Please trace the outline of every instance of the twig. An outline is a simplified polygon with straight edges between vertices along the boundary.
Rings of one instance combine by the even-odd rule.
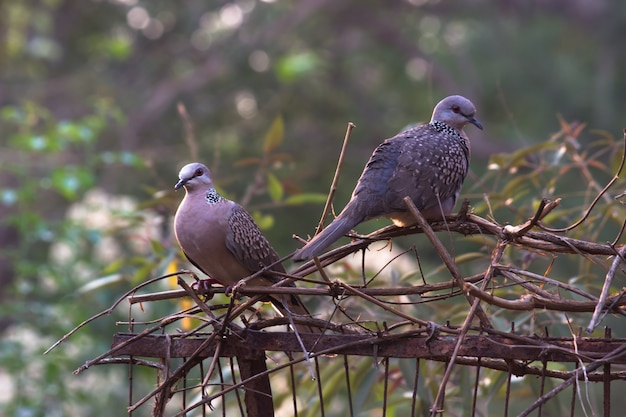
[[[348,122],[347,128],[337,164],[333,180],[331,184],[327,199],[315,234],[319,233],[323,230],[326,217],[330,209],[336,190],[342,166],[345,155],[348,142],[352,129],[356,126],[352,122]]]
[[[353,287],[346,283],[340,283],[341,287],[346,289],[350,293],[358,296],[362,298],[367,301],[377,305],[383,309],[393,313],[398,316],[417,324],[425,326],[430,326],[431,322],[420,319],[404,313],[395,309],[390,307],[384,303],[374,297],[368,295],[363,292],[357,288]]]
[[[119,304],[132,294],[142,288],[160,280],[174,276],[177,276],[181,274],[190,274],[196,276],[191,272],[186,270],[183,270],[157,277],[141,283],[125,293],[115,301],[111,307],[89,318],[78,325],[56,342],[44,352],[44,356],[66,340],[73,334],[81,328],[91,322],[103,316],[111,314]]]
[[[458,287],[462,289],[465,282],[454,260],[437,237],[432,229],[426,220],[416,207],[411,199],[407,196],[403,200],[409,210],[414,217],[424,233],[427,237],[450,272]],[[484,328],[489,328],[493,327],[489,318],[479,305],[476,308],[476,313]],[[474,297],[468,294],[464,294],[470,306],[474,306]]]
[[[226,333],[227,325],[230,321],[232,310],[234,306],[234,298],[231,298],[227,311],[224,316],[221,327],[215,331],[220,334],[217,339],[215,348],[215,352],[205,377],[202,383],[203,390],[207,386],[215,368],[219,360],[220,354],[222,347],[222,342]]]
[[[207,316],[210,320],[211,324],[213,324],[216,328],[219,323],[216,318],[211,309],[201,300],[193,289],[179,276],[177,281],[178,285],[182,287],[186,294],[195,302],[199,309],[203,311]]]
[[[238,293],[245,296],[264,295],[279,295],[283,294],[296,295],[329,296],[333,296],[337,291],[333,288],[335,281],[329,283],[317,281],[317,285],[326,285],[328,288],[317,288],[282,286],[277,287],[248,285],[237,288]],[[400,286],[376,288],[353,286],[368,295],[375,296],[394,296],[415,294],[420,295],[430,292],[434,292],[446,290],[457,286],[456,282],[452,281],[418,285],[412,286]],[[171,290],[169,291],[137,295],[128,300],[133,303],[139,303],[171,299],[178,299],[189,295],[185,290]],[[484,274],[480,273],[464,278],[464,282],[476,282],[484,279]],[[215,293],[224,293],[225,289],[221,287],[210,290]]]
[[[315,267],[316,265],[318,271],[322,277],[327,283],[331,283],[331,281],[329,278],[320,262],[318,257],[317,256],[313,258],[313,262],[315,263]]]
[[[526,222],[524,224],[513,227],[514,226],[505,226],[505,231],[509,233],[513,234],[517,237],[520,237],[524,235],[535,226],[548,214],[559,205],[561,199],[556,199],[555,201],[549,202],[547,199],[543,198],[540,203],[538,208],[534,216]]]
[[[538,250],[547,252],[594,255],[606,255],[611,256],[615,254],[615,250],[609,245],[561,236],[550,233],[529,231],[523,236],[515,238],[511,244],[527,250]],[[327,266],[343,258],[368,246],[374,241],[387,240],[396,237],[423,233],[422,229],[416,226],[400,228],[395,226],[387,226],[365,236],[353,235],[353,241],[345,245],[327,252],[318,258],[322,266]],[[501,225],[474,214],[467,214],[467,221],[460,221],[456,215],[447,216],[445,222],[439,222],[429,225],[433,231],[448,231],[457,232],[465,235],[484,234],[506,239],[507,235]],[[293,276],[303,277],[317,271],[313,261],[307,261],[290,272]]]
[[[443,405],[443,397],[447,383],[450,377],[460,350],[462,342],[470,327],[474,316],[481,312],[485,314],[480,305],[480,299],[476,297],[471,297],[472,302],[470,310],[466,318],[460,331],[458,339],[453,352],[450,358],[449,364],[439,385],[438,392],[431,409],[431,416],[435,416]],[[492,253],[491,261],[485,274],[485,279],[482,284],[483,291],[490,282],[494,272],[494,266],[500,259],[507,245],[503,241],[499,241],[497,246]],[[493,328],[490,321],[481,323],[487,330]],[[466,296],[469,302],[470,296]]]
[[[624,352],[626,352],[626,344],[617,348],[612,352],[611,352],[601,359],[594,362],[582,368],[578,368],[574,371],[574,375],[547,393],[543,395],[538,399],[529,407],[517,416],[520,417],[525,417],[531,414],[530,413],[561,392],[577,381],[580,376],[581,372],[587,374],[597,369],[607,363],[611,363],[612,358],[623,356]]]
[[[161,323],[158,325],[147,329],[138,334],[132,338],[110,350],[100,355],[95,358],[88,361],[77,369],[73,371],[73,374],[78,374],[84,371],[90,367],[100,362],[104,358],[112,355],[126,346],[143,337],[156,331],[161,329],[165,326],[180,319],[180,317],[177,316],[173,317],[167,317],[161,320]]]
[[[214,339],[218,336],[218,332],[214,332],[201,343],[198,347],[171,375],[168,379],[177,380],[183,376],[196,364],[195,360],[204,349],[211,344]],[[132,412],[151,398],[154,397],[160,393],[166,388],[165,384],[162,384],[136,402],[130,407],[128,407],[128,412]]]
[[[537,309],[549,310],[565,312],[590,312],[599,306],[600,310],[612,305],[618,306],[626,304],[626,296],[622,295],[605,298],[602,304],[592,301],[557,300],[553,298],[547,299],[541,296],[528,294],[523,296],[517,300],[504,299],[493,295],[480,289],[471,283],[465,283],[464,290],[465,291],[491,305],[513,311],[531,311]]]
[[[606,305],[608,295],[614,276],[626,253],[626,246],[623,246],[614,258],[610,268],[606,275],[601,293],[589,324],[586,329],[587,333],[592,333],[603,317],[602,313]]]
[[[234,390],[243,387],[254,379],[263,377],[280,370],[304,361],[306,358],[295,358],[287,362],[270,369],[259,373],[247,379],[231,385],[226,388],[210,396],[205,397],[176,414],[174,417],[182,417],[194,409],[202,405],[209,403],[215,399],[221,397]],[[347,343],[341,347],[346,348],[363,345],[371,345],[374,350],[377,343],[381,343],[393,340],[399,340],[408,336],[424,333],[422,329],[399,334],[378,336],[374,336],[370,338]],[[318,352],[311,353],[311,357],[316,357],[336,353],[337,349],[335,346]]]

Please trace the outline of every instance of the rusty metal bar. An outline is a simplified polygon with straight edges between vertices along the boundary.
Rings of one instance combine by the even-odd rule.
[[[570,402],[570,417],[575,417],[575,413],[577,401],[578,386],[579,384],[578,380],[575,380],[572,385],[572,396]],[[580,367],[577,363],[576,368]]]
[[[412,397],[411,408],[411,417],[415,417],[416,415],[417,396],[419,383],[420,360],[421,359],[416,359],[415,372],[415,379],[413,387]]]
[[[504,358],[527,361],[544,360],[551,362],[587,362],[591,359],[599,359],[626,343],[626,339],[606,339],[578,338],[575,346],[571,338],[553,338],[531,339],[535,344],[524,343],[521,339],[493,335],[489,336],[479,335],[477,336],[466,336],[460,350],[460,357]],[[380,356],[402,358],[421,358],[445,361],[452,353],[458,339],[453,335],[392,337],[365,335],[330,335],[300,334],[305,346],[310,352],[319,352],[365,356]],[[263,355],[264,351],[298,352],[302,349],[294,333],[278,332],[267,332],[246,330],[240,334],[227,335],[221,342],[220,356],[225,357],[235,356],[245,359],[256,359]],[[170,335],[169,344],[163,335],[147,335],[115,352],[119,355],[131,355],[161,358],[180,358],[189,356],[206,338],[177,337]],[[114,336],[113,348],[129,340],[136,335],[125,333],[119,333]],[[200,354],[200,358],[213,356],[215,352],[215,343],[210,343]],[[626,354],[612,360],[612,364],[626,364]],[[581,357],[573,354],[575,349]]]
[[[350,413],[350,417],[354,417],[354,408],[353,404],[351,387],[350,378],[350,370],[348,362],[348,355],[342,355],[344,360],[344,371],[346,379],[346,386],[348,401],[349,409]]]
[[[610,408],[611,400],[611,380],[610,376],[611,372],[611,363],[606,363],[603,368],[604,381],[603,382],[603,412],[604,417],[611,417],[611,406]],[[605,338],[611,338],[612,332],[610,328],[605,328]]]
[[[384,366],[384,370],[383,393],[383,404],[382,417],[386,417],[389,386],[389,367],[390,357],[385,357],[387,358],[383,358]]]
[[[544,358],[542,361],[542,371],[541,378],[539,396],[543,396],[545,392],[546,376],[546,372],[548,363]],[[538,417],[542,417],[543,408],[543,404],[542,404],[538,407],[537,416]]]
[[[235,365],[235,361],[233,357],[232,356],[229,360],[230,373],[232,380],[233,385],[238,383],[237,382],[237,368]],[[237,404],[241,415],[244,415],[244,408],[240,394],[239,390],[235,390],[236,400],[237,398]],[[203,412],[206,413],[206,407],[203,407]]]
[[[507,374],[506,390],[505,399],[505,404],[504,417],[508,417],[509,413],[510,404],[511,392],[511,385],[512,373],[510,368],[509,366],[509,370]]]
[[[318,392],[320,407],[320,416],[325,417],[325,406],[323,394],[322,383],[318,357],[314,357],[315,371],[316,379],[316,383]]]
[[[290,383],[291,389],[291,393],[293,409],[293,415],[294,417],[298,417],[297,397],[296,376],[294,371],[294,367],[293,365],[289,367]]]
[[[477,359],[477,364],[475,368],[475,379],[474,384],[473,397],[471,413],[471,417],[475,417],[476,415],[476,410],[478,395],[478,388],[480,384],[481,359],[479,356]]]

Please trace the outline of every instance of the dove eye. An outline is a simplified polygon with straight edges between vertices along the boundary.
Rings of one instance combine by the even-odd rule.
[[[194,174],[194,177],[197,177],[202,175],[203,174],[202,169],[197,169]]]
[[[453,105],[451,108],[454,113],[460,113],[460,107],[457,105]]]

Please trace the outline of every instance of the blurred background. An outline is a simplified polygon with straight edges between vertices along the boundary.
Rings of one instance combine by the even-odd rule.
[[[299,246],[290,235],[308,236],[317,225],[348,122],[355,123],[335,202],[338,211],[344,206],[373,148],[411,123],[428,122],[433,106],[446,95],[461,94],[473,100],[484,129],[465,128],[472,143],[471,173],[461,195],[478,207],[488,189],[480,179],[495,168],[492,157],[547,142],[567,126],[586,127],[584,135],[569,133],[573,146],[590,147],[600,138],[616,138],[619,145],[626,122],[626,52],[626,3],[607,0],[473,0],[458,2],[435,0],[302,0],[165,1],[119,0],[26,0],[0,3],[0,387],[0,413],[9,416],[97,415],[111,412],[111,398],[120,400],[117,415],[125,414],[125,370],[105,367],[75,378],[70,371],[108,348],[116,321],[128,317],[124,311],[96,321],[44,358],[41,352],[77,324],[111,305],[116,298],[142,281],[184,265],[172,236],[171,219],[182,194],[172,192],[180,168],[189,161],[202,161],[210,167],[220,192],[246,206],[281,256]],[[571,176],[558,185],[564,192],[581,189],[581,177]],[[363,232],[388,224],[384,220],[360,227]],[[612,175],[610,168],[600,176],[600,184]],[[543,197],[539,192],[525,194],[534,201]],[[532,204],[522,216],[533,215]]]

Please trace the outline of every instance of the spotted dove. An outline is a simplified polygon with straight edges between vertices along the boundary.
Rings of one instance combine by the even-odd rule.
[[[179,174],[179,182],[175,185],[175,189],[185,188],[186,194],[179,206],[175,218],[175,234],[178,242],[188,260],[201,271],[222,285],[231,286],[258,271],[273,264],[269,270],[251,281],[250,285],[269,286],[283,279],[272,271],[285,273],[284,265],[277,263],[279,257],[247,211],[240,205],[223,197],[215,190],[209,169],[201,163],[192,163],[183,167]],[[270,300],[283,315],[287,316],[287,309],[294,316],[310,315],[308,311],[299,298],[295,295],[276,296],[270,296]],[[295,325],[300,332],[316,332],[317,329],[307,326]]]
[[[454,95],[445,98],[436,105],[429,123],[408,129],[385,141],[377,147],[366,165],[349,202],[332,223],[294,254],[294,261],[303,261],[319,255],[329,246],[360,223],[378,217],[388,217],[398,226],[408,226],[415,223],[402,200],[408,196],[425,217],[430,220],[441,219],[453,209],[469,167],[470,143],[462,128],[470,122],[482,130],[482,126],[475,116],[475,108],[471,101],[461,96]]]

